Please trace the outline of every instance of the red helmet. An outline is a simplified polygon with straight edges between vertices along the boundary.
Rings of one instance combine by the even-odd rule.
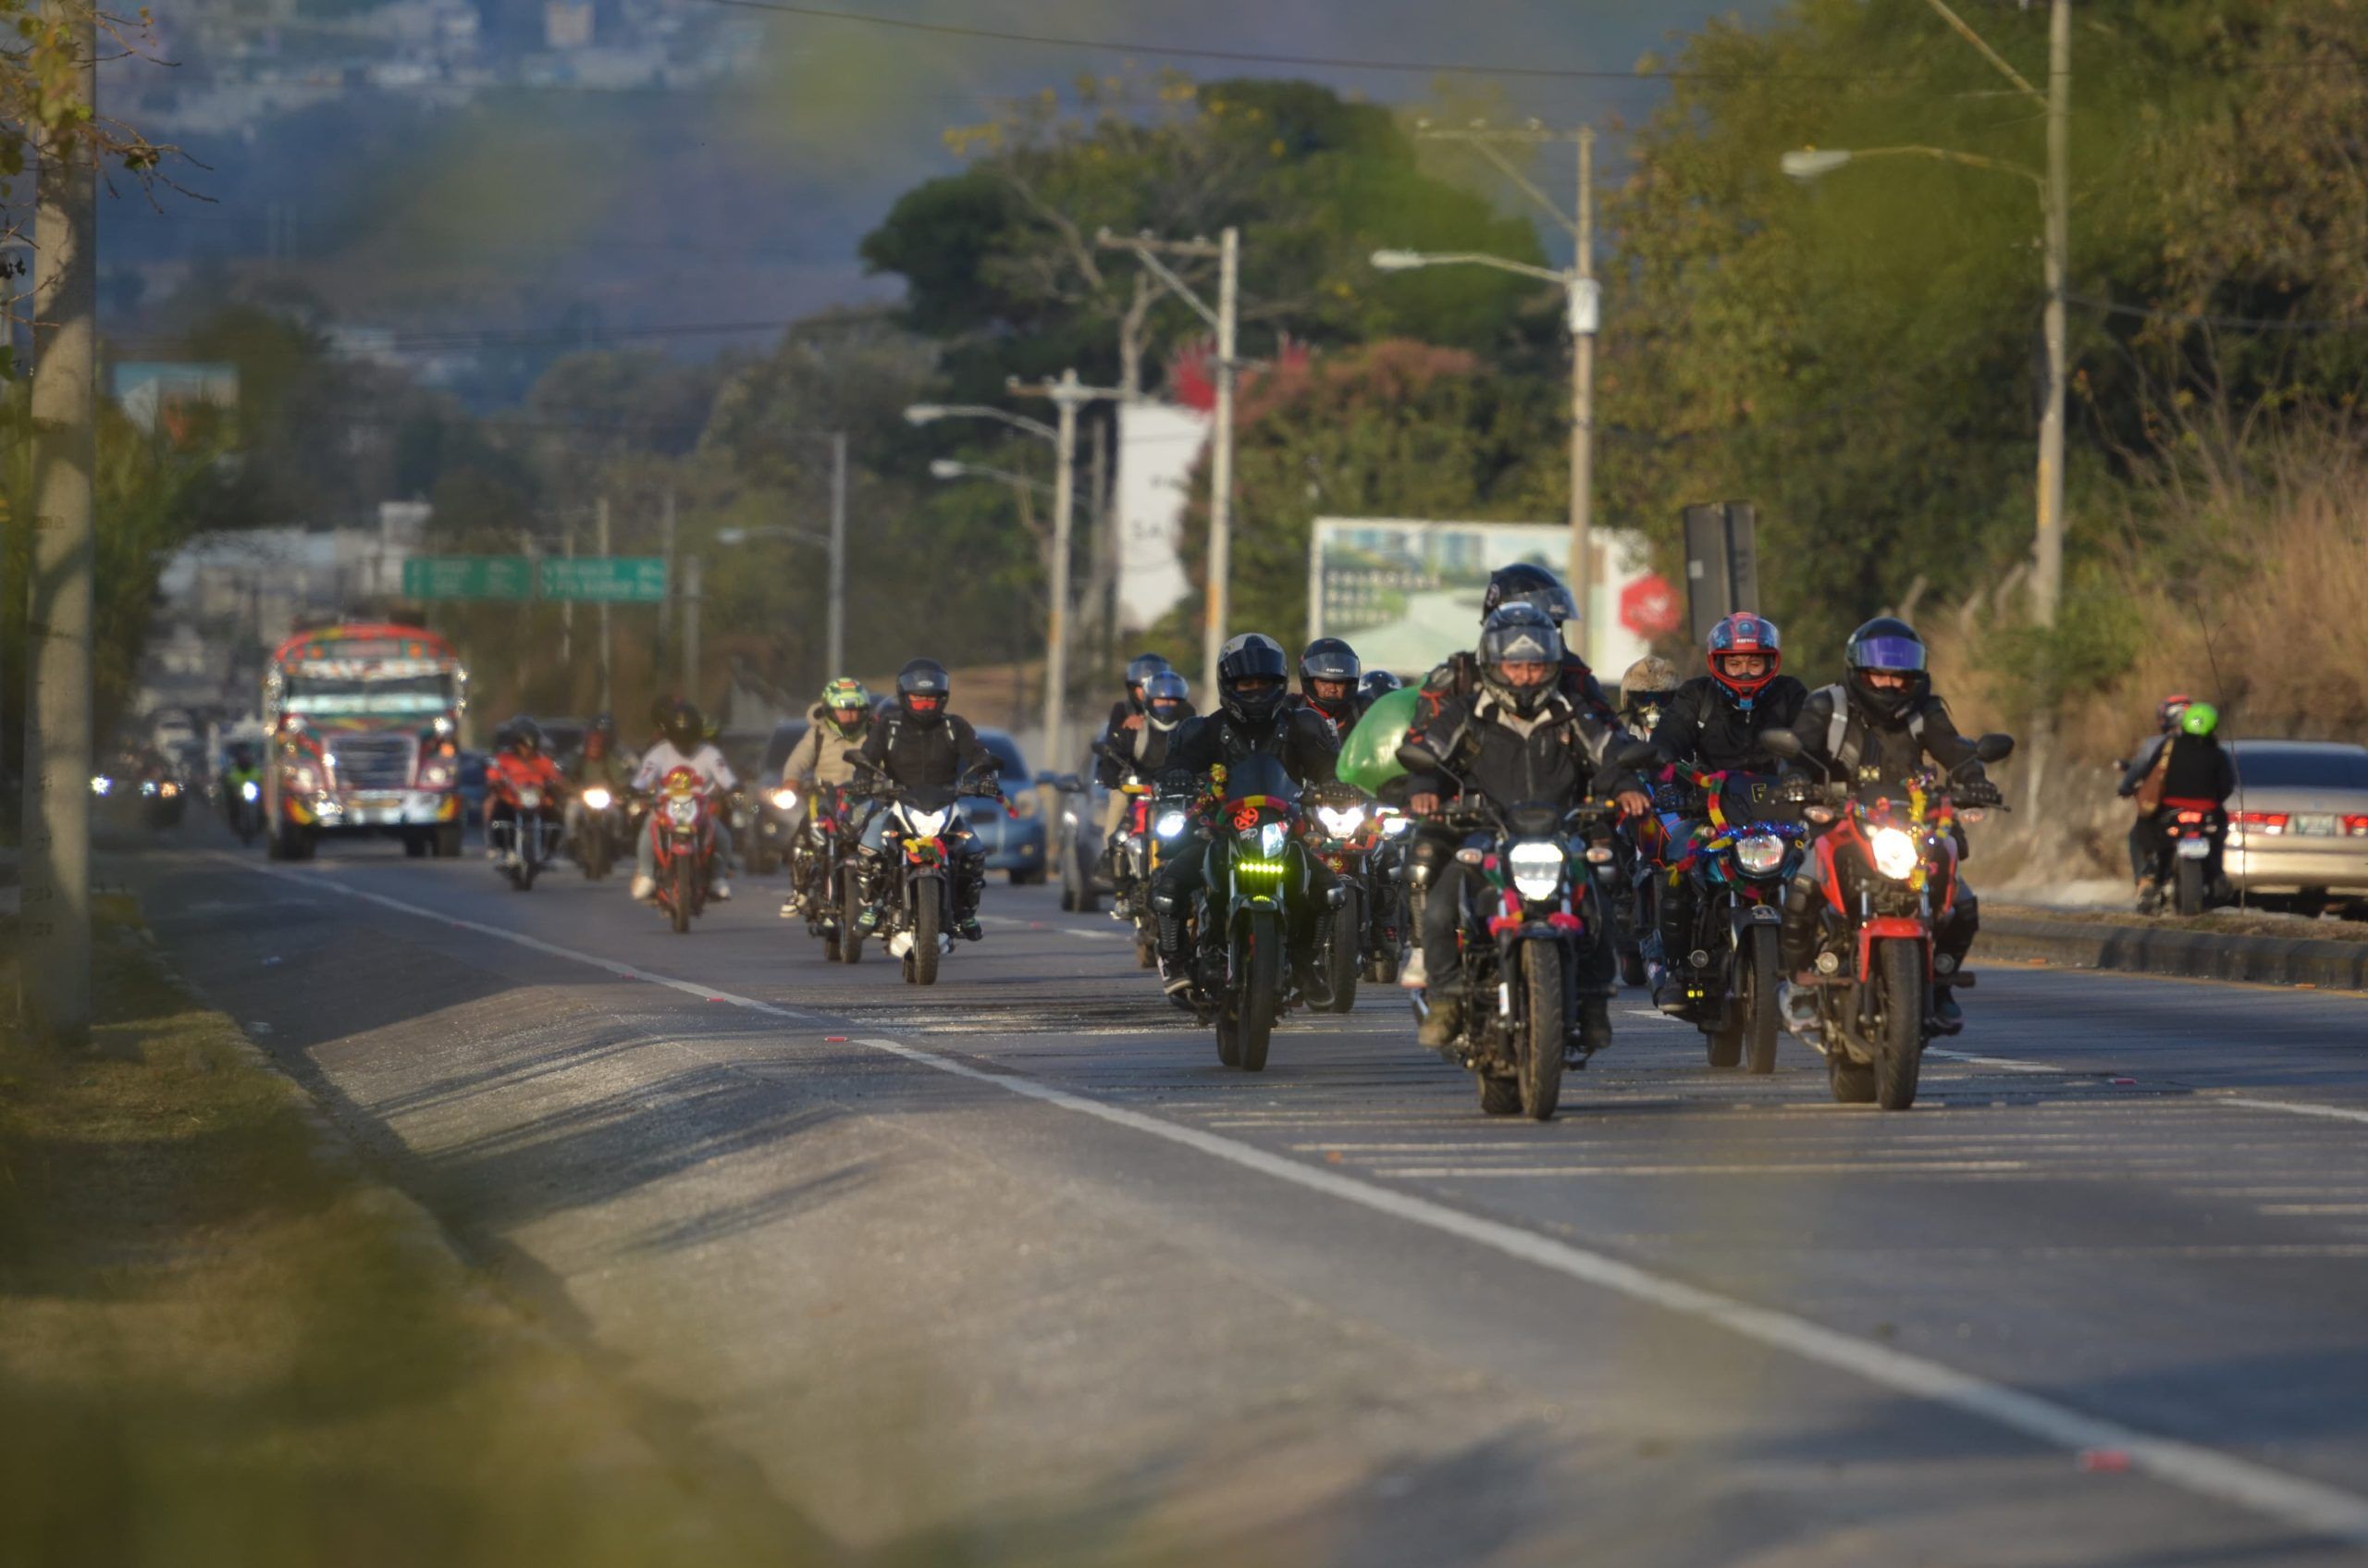
[[[2158,706],[2158,724],[2162,733],[2168,734],[2177,727],[2180,717],[2195,699],[2182,692],[2165,697]]]
[[[1714,627],[1708,640],[1708,665],[1711,676],[1739,698],[1749,701],[1779,673],[1782,664],[1780,632],[1773,623],[1749,611],[1728,615]],[[1729,675],[1723,664],[1730,654],[1757,654],[1766,657],[1765,673],[1756,677],[1745,678]]]

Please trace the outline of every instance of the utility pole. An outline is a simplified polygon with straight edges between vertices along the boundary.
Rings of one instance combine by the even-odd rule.
[[[1048,574],[1050,582],[1043,720],[1045,754],[1056,765],[1067,757],[1067,711],[1069,628],[1070,571],[1073,539],[1078,410],[1096,399],[1116,399],[1122,395],[1116,390],[1085,386],[1071,367],[1054,382],[1033,385],[1007,382],[1013,395],[1048,398],[1056,408],[1054,515]]]
[[[2054,625],[2060,605],[2063,572],[2066,355],[2066,295],[2068,252],[2068,154],[2071,31],[2069,0],[2053,0],[2050,22],[2050,64],[2046,100],[2046,165],[2043,190],[2046,302],[2043,324],[2048,383],[2041,429],[2037,538],[2035,542],[2034,617],[2042,628]]]
[[[1234,407],[1237,380],[1240,248],[1240,229],[1228,227],[1215,245],[1204,238],[1187,241],[1163,241],[1147,234],[1119,238],[1104,229],[1096,237],[1101,249],[1128,250],[1177,297],[1200,315],[1216,334],[1215,403],[1211,467],[1210,529],[1207,552],[1202,684],[1204,698],[1216,690],[1217,663],[1229,619],[1229,561],[1234,456]],[[1214,310],[1161,259],[1164,255],[1219,261],[1218,302]]]
[[[846,677],[845,636],[845,577],[847,485],[847,436],[843,431],[830,435],[832,452],[832,500],[829,541],[827,634],[826,660],[829,667],[828,680]]]
[[[682,677],[679,693],[696,704],[700,656],[700,613],[703,590],[702,559],[694,553],[684,560],[682,641]]]
[[[660,518],[661,552],[665,564],[665,594],[660,599],[658,610],[658,632],[659,654],[653,673],[662,685],[665,650],[672,644],[673,604],[676,594],[677,512],[675,493],[670,487],[662,497]]]
[[[57,1046],[87,1044],[92,1026],[89,820],[92,768],[93,481],[95,440],[96,157],[71,130],[43,130],[38,133],[33,376],[30,397],[34,445],[32,557],[27,625],[27,722],[21,826],[24,956],[20,1006],[29,1033]],[[83,107],[95,105],[95,30],[92,14],[52,2],[49,18],[75,39],[72,89]]]
[[[566,673],[567,700],[572,700],[574,688],[573,630],[574,602],[572,598],[561,602],[561,665]],[[564,525],[563,557],[572,562],[576,556],[575,530],[572,521]]]
[[[599,647],[598,675],[598,709],[604,712],[613,708],[611,685],[612,666],[611,610],[610,603],[604,598],[598,606]],[[598,553],[604,561],[611,555],[610,499],[604,492],[596,501],[596,536]]]

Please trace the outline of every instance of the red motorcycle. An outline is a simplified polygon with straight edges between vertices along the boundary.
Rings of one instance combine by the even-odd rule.
[[[1954,796],[1973,790],[1955,777],[1929,771],[1900,785],[1901,797],[1858,798],[1846,783],[1791,779],[1784,787],[1814,832],[1824,895],[1810,983],[1815,1003],[1814,1045],[1826,1058],[1833,1098],[1844,1104],[1875,1103],[1891,1111],[1909,1108],[1917,1095],[1922,1052],[1936,1031],[1931,1006],[1936,978],[1960,989],[1974,984],[1974,977],[1934,951],[1934,935],[1957,896],[1957,822],[1979,821],[1980,808],[1970,803],[1960,812]],[[1973,762],[1996,762],[2012,753],[2012,737],[1991,734],[1976,740]],[[1789,762],[1803,757],[1798,737],[1780,730],[1760,736],[1770,754]],[[1979,799],[1994,804],[1995,791],[1985,787]]]
[[[703,777],[688,767],[675,767],[665,775],[649,806],[648,828],[654,850],[655,902],[668,916],[676,933],[687,933],[692,920],[705,909],[715,853],[715,807]]]

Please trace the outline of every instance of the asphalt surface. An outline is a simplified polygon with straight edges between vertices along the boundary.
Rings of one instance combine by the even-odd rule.
[[[1482,1117],[1472,1080],[1418,1049],[1396,993],[1373,994],[1350,1018],[1291,1020],[1261,1076],[1221,1068],[1210,1036],[1167,1008],[1107,916],[1063,916],[1048,890],[991,889],[988,941],[956,952],[934,990],[906,987],[890,961],[832,967],[760,883],[680,938],[610,883],[557,874],[521,896],[479,862],[406,861],[388,846],[332,846],[298,868],[198,847],[117,859],[182,972],[252,1030],[505,1284],[576,1334],[708,1463],[748,1466],[806,1537],[870,1561],[1301,1563],[2253,1564],[2368,1560],[2368,998],[1992,966],[1909,1114],[1832,1105],[1819,1060],[1789,1040],[1772,1080],[1711,1072],[1694,1031],[1619,1003],[1616,1038],[1546,1126]]]

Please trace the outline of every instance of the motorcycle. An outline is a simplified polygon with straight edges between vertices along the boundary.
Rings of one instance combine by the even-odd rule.
[[[1443,825],[1468,835],[1457,860],[1479,870],[1461,916],[1465,1006],[1462,1032],[1446,1054],[1478,1077],[1483,1112],[1549,1119],[1557,1109],[1566,1056],[1577,1067],[1610,1043],[1608,1033],[1587,1023],[1581,973],[1597,945],[1613,941],[1612,924],[1597,868],[1611,868],[1615,851],[1600,839],[1610,818],[1606,807],[1533,803],[1503,807],[1469,789],[1443,811]],[[1410,740],[1398,754],[1410,772],[1455,775],[1429,747]],[[1427,1014],[1427,997],[1414,997],[1418,1018]]]
[[[860,961],[863,935],[859,923],[864,906],[860,876],[853,850],[861,828],[856,820],[856,798],[846,785],[819,784],[806,798],[807,819],[788,855],[790,872],[809,933],[822,941],[825,961],[851,964]],[[785,813],[796,810],[795,788],[785,785],[772,792],[775,805]]]
[[[595,784],[582,789],[579,798],[582,809],[571,852],[587,880],[604,880],[613,868],[622,836],[620,804],[614,792],[605,785]]]
[[[1157,869],[1163,840],[1158,833],[1153,784],[1131,773],[1119,784],[1128,805],[1110,859],[1115,896],[1112,918],[1131,925],[1139,969],[1156,968],[1156,925],[1151,900],[1152,879]]]
[[[889,823],[882,850],[861,849],[863,902],[881,912],[878,931],[888,953],[901,960],[904,979],[910,984],[931,985],[937,980],[941,957],[952,948],[956,872],[951,859],[950,831],[960,822],[960,796],[981,796],[1002,800],[998,772],[989,765],[960,781],[942,806],[923,807],[909,792],[876,776],[870,793],[883,802]]]
[[[495,845],[507,850],[498,866],[517,892],[528,892],[557,849],[561,828],[548,811],[545,792],[536,786],[517,788],[510,801],[512,810],[508,820],[497,818],[489,826],[489,836]]]
[[[661,781],[647,814],[652,847],[656,886],[654,899],[678,934],[688,933],[693,920],[705,910],[715,854],[715,810],[703,778],[689,767],[672,768]]]
[[[1368,857],[1369,911],[1363,977],[1368,983],[1393,984],[1398,981],[1404,953],[1413,932],[1407,878],[1407,836],[1414,821],[1396,806],[1381,803],[1372,808],[1371,829],[1375,839]]]
[[[1345,1013],[1353,1011],[1359,982],[1373,965],[1370,950],[1374,936],[1375,864],[1382,839],[1374,809],[1362,789],[1336,781],[1313,787],[1305,797],[1311,809],[1302,829],[1309,854],[1332,874],[1324,905],[1316,913],[1312,970],[1307,984],[1309,1005],[1316,1011]]]
[[[2165,801],[2156,816],[2166,843],[2166,847],[2156,855],[2150,883],[2140,902],[2140,914],[2159,914],[2167,901],[2179,916],[2202,915],[2218,892],[2212,868],[2227,830],[2227,817],[2221,806],[2199,800]]]
[[[1669,964],[1684,966],[1684,1018],[1703,1031],[1710,1067],[1726,1069],[1741,1065],[1755,1075],[1773,1073],[1782,1022],[1780,944],[1783,891],[1800,866],[1807,835],[1797,808],[1783,801],[1777,781],[1769,775],[1678,771],[1675,809],[1659,811],[1664,841],[1682,846],[1660,871],[1666,878],[1686,877],[1692,883],[1695,923],[1686,952],[1664,956]]]
[[[263,827],[262,789],[258,777],[249,774],[227,776],[225,780],[225,809],[228,824],[243,845],[251,845]]]
[[[1206,879],[1186,917],[1191,987],[1181,994],[1202,1023],[1214,1024],[1219,1063],[1255,1073],[1266,1066],[1272,1031],[1295,990],[1289,935],[1299,908],[1311,893],[1313,878],[1307,845],[1298,831],[1301,816],[1299,789],[1276,758],[1253,754],[1233,769],[1213,769],[1209,789],[1194,798],[1184,821],[1170,822],[1165,810],[1157,827],[1176,827],[1168,841],[1181,842],[1190,816],[1198,816],[1206,831]]]
[[[1974,742],[1975,756],[1948,775],[1928,770],[1901,785],[1906,798],[1860,799],[1846,782],[1789,778],[1783,789],[1817,833],[1809,850],[1819,857],[1825,884],[1810,984],[1816,1015],[1811,1043],[1825,1056],[1834,1100],[1903,1111],[1915,1103],[1923,1051],[1936,1031],[1931,998],[1936,977],[1957,988],[1972,987],[1977,978],[1934,952],[1934,932],[1955,900],[1957,885],[1957,822],[1979,821],[1981,807],[1998,803],[1986,782],[1979,794],[1956,779],[1965,765],[2000,761],[2013,751],[2014,741],[2004,735],[1985,735]],[[1779,759],[1794,762],[1804,755],[1798,736],[1782,730],[1762,735],[1762,744]],[[1974,796],[1960,812],[1954,798],[1959,792]]]

